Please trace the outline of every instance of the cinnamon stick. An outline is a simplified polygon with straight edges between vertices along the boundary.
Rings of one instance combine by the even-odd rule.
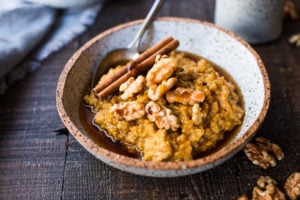
[[[104,78],[105,79],[101,81],[93,88],[93,92],[96,94],[111,84],[116,80],[123,75],[130,69],[134,66],[138,64],[150,56],[154,53],[173,40],[175,40],[171,37],[168,37],[163,40],[157,43],[153,46],[147,50],[145,51],[135,59],[131,61],[126,65],[117,70],[113,73]]]
[[[137,76],[137,75],[142,73],[150,68],[155,63],[155,59],[157,55],[160,55],[167,54],[176,49],[179,45],[179,41],[177,40],[173,40],[157,51],[137,65],[133,65],[131,69],[126,73],[113,82],[104,89],[98,93],[94,93],[98,98],[102,98],[118,90],[119,86],[127,80],[132,76]]]
[[[135,76],[142,73],[150,68],[155,62],[156,56],[158,55],[162,55],[167,54],[176,49],[179,45],[179,41],[177,40],[172,40],[172,41],[162,48],[140,63],[132,67],[133,73],[134,75],[132,76]]]

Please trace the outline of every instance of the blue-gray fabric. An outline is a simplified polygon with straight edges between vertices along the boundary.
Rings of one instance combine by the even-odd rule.
[[[42,64],[40,63],[52,53],[58,50],[80,34],[85,31],[88,26],[92,24],[99,11],[101,10],[102,4],[99,3],[91,5],[87,7],[72,8],[63,10],[53,8],[38,4],[24,2],[20,0],[0,0],[0,94],[3,94],[12,83],[19,79],[23,78],[27,72],[35,69]]]

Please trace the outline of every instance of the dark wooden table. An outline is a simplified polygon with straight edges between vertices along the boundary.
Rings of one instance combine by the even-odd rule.
[[[279,187],[283,190],[284,182],[291,172],[300,171],[300,49],[286,41],[290,35],[300,31],[300,21],[285,20],[283,35],[277,40],[268,44],[254,46],[262,58],[266,66],[272,86],[271,93],[272,95],[270,109],[262,126],[256,134],[268,138],[282,147],[285,153],[285,157],[276,167],[264,170],[250,163],[242,151],[227,162],[215,168],[205,172],[189,176],[176,178],[153,178],[134,175],[120,171],[109,166],[96,159],[83,148],[77,142],[64,128],[56,111],[55,93],[57,81],[61,71],[70,56],[85,42],[100,32],[118,24],[144,17],[153,1],[145,0],[110,0],[99,15],[95,24],[89,30],[58,52],[48,58],[39,69],[27,75],[25,79],[15,83],[5,95],[0,96],[0,199],[224,199],[228,200],[235,199],[244,193],[250,196],[257,179],[260,175],[269,175],[279,182]],[[194,18],[213,22],[214,4],[212,0],[168,0],[161,11],[159,16],[173,16]]]

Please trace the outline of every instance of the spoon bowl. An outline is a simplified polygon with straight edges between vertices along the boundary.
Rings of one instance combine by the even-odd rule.
[[[136,50],[132,49],[124,48],[119,48],[121,49],[117,49],[110,52],[106,55],[98,66],[92,78],[92,87],[94,87],[98,81],[101,75],[105,72],[111,67],[119,65],[123,65],[127,63],[129,60],[137,58],[139,54]]]
[[[105,71],[110,67],[115,66],[119,64],[123,64],[130,60],[135,59],[139,54],[139,45],[144,33],[148,28],[153,21],[158,12],[163,4],[164,4],[165,0],[155,0],[151,8],[141,26],[133,40],[128,46],[129,47],[125,48],[116,49],[108,53],[103,59],[100,64],[96,68],[92,77],[92,88],[96,85],[101,75]]]

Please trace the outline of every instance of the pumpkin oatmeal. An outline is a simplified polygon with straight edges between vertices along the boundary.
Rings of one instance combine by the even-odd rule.
[[[94,122],[106,131],[109,136],[127,147],[128,151],[137,151],[141,152],[141,159],[149,161],[184,161],[193,159],[196,155],[210,150],[215,147],[217,143],[225,138],[227,133],[231,131],[242,123],[244,113],[241,95],[237,86],[228,80],[216,70],[216,66],[202,58],[193,56],[187,53],[175,51],[169,55],[157,56],[154,64],[147,72],[136,77],[131,77],[119,87],[119,91],[109,97],[102,99],[97,99],[92,92],[84,97],[85,103],[92,106],[96,112]],[[107,74],[114,73],[115,69],[111,69]]]

